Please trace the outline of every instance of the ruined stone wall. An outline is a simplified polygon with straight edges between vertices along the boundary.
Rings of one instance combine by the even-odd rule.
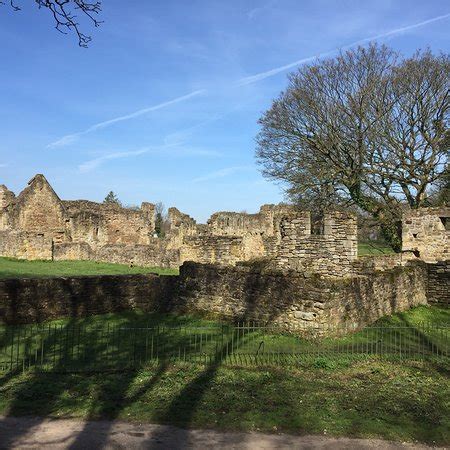
[[[104,261],[121,264],[130,264],[136,266],[178,268],[180,259],[179,250],[169,250],[160,239],[152,238],[148,245],[138,244],[109,244],[93,249],[88,243],[63,243],[54,245],[53,256],[53,260],[85,260]]]
[[[137,309],[150,312],[162,309],[162,302],[169,303],[177,284],[177,277],[147,274],[145,275],[134,275],[75,277],[41,278],[37,279],[10,279],[0,280],[0,323],[14,324],[33,323],[64,317],[79,317]]]
[[[358,257],[353,263],[354,274],[364,274],[370,271],[383,271],[393,269],[402,265],[403,263],[402,254],[390,254],[388,255],[368,256]]]
[[[235,263],[244,259],[243,241],[242,237],[232,236],[216,236],[205,235],[201,236],[188,236],[184,238],[180,251],[180,261],[194,261],[204,263],[216,263],[226,265],[234,265]]]
[[[35,322],[62,317],[77,317],[138,308],[145,311],[196,313],[212,315],[231,320],[253,320],[269,324],[276,324],[286,330],[295,331],[310,328],[333,332],[334,327],[350,326],[357,329],[371,323],[380,317],[426,303],[427,269],[423,263],[415,262],[407,266],[381,272],[372,272],[362,276],[343,278],[310,277],[295,271],[288,272],[266,268],[255,264],[231,266],[221,266],[188,262],[181,266],[180,276],[133,275],[50,278],[46,279],[12,279],[0,280],[0,322],[15,323]]]
[[[15,198],[15,194],[11,191],[9,191],[5,185],[0,185],[0,231],[2,228],[2,219],[1,221],[2,213],[2,208],[6,208],[10,203],[14,201]],[[6,225],[6,220],[5,222],[5,227]]]
[[[72,201],[61,201],[43,175],[36,175],[16,198],[4,185],[0,185],[0,230],[10,233],[0,245],[1,255],[24,258],[55,259],[87,259],[155,266],[176,267],[187,261],[233,265],[238,262],[260,259],[271,259],[274,267],[284,270],[294,270],[332,277],[356,275],[367,269],[370,263],[373,270],[393,268],[411,259],[422,259],[428,262],[444,261],[449,259],[450,208],[427,208],[405,213],[403,232],[404,248],[403,256],[384,260],[361,261],[357,259],[357,222],[355,216],[340,212],[329,212],[324,216],[322,230],[311,226],[311,214],[287,205],[263,205],[257,214],[222,212],[214,213],[206,224],[197,224],[195,220],[175,208],[169,208],[169,228],[164,238],[154,238],[155,206],[144,202],[141,207],[134,209],[82,200]]]
[[[12,257],[20,259],[39,260],[37,259],[52,260],[53,242],[52,238],[48,235],[30,232],[18,231],[0,231],[0,255]]]
[[[450,207],[444,207],[442,208],[423,208],[416,210],[410,210],[405,213],[403,218],[402,235],[402,244],[403,257],[405,260],[419,258],[427,262],[445,261],[450,259]]]
[[[277,267],[322,274],[333,276],[341,276],[350,274],[354,272],[353,264],[357,258],[357,224],[356,217],[350,214],[338,212],[325,213],[324,220],[323,234],[311,234],[311,217],[309,212],[303,212],[296,217],[283,219],[281,223],[281,240],[276,258]]]
[[[154,204],[143,203],[140,209],[123,208],[117,205],[101,204],[88,201],[61,201],[43,175],[36,175],[18,197],[14,197],[4,186],[0,186],[0,200],[3,206],[0,210],[0,230],[6,231],[0,243],[0,255],[28,259],[97,259],[111,262],[121,258],[121,262],[131,263],[133,254],[140,256],[142,264],[146,261],[156,265],[167,259],[164,251],[159,251],[159,258],[155,258],[155,245],[151,243],[154,231]],[[124,248],[123,255],[118,259],[116,249]],[[142,251],[141,245],[148,245],[146,252]],[[118,246],[113,251],[110,246]],[[131,250],[129,246],[137,246]]]
[[[67,240],[66,224],[67,220],[66,212],[60,200],[46,180],[42,175],[36,175],[29,183],[27,187],[15,198],[11,201],[5,209],[4,213],[7,217],[8,228],[14,231],[21,231],[40,235],[45,234],[45,236],[52,239],[56,242],[62,242]]]
[[[234,320],[255,320],[266,323],[275,323],[290,331],[309,327],[326,329],[330,327],[350,326],[356,328],[360,328],[375,321],[380,317],[426,303],[427,269],[424,263],[412,263],[408,266],[382,271],[369,271],[363,276],[354,276],[341,279],[313,276],[294,271],[286,272],[252,264],[229,267],[188,262],[181,267],[178,294],[169,307],[184,312],[196,311],[230,318]]]
[[[70,217],[69,226],[70,234],[72,242],[86,242],[94,249],[109,244],[148,244],[151,237],[153,237],[154,223],[154,205],[145,202],[140,210],[123,208],[118,205],[110,204],[102,204],[86,201],[63,201]]]
[[[205,263],[234,264],[239,261],[243,261],[275,255],[281,240],[280,225],[281,218],[293,214],[293,207],[284,205],[264,205],[257,214],[226,212],[219,212],[212,215],[206,225],[196,223],[194,219],[174,208],[169,208],[169,215],[170,229],[166,237],[167,249],[180,249],[180,264],[186,261],[195,261]]]
[[[427,294],[428,302],[442,307],[450,307],[450,260],[427,264],[428,274]]]

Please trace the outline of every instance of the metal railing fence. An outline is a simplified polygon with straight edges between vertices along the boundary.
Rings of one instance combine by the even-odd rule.
[[[335,359],[355,359],[368,357],[423,360],[433,358],[449,358],[449,325],[424,323],[412,326],[407,325],[389,326],[375,325],[356,332],[348,328],[306,329],[290,333],[284,332],[276,326],[248,322],[235,324],[223,324],[216,326],[185,326],[181,327],[159,326],[108,325],[99,327],[87,324],[15,326],[0,327],[0,371],[4,372],[34,368],[47,370],[82,371],[112,370],[139,367],[152,362],[177,361],[247,365],[271,364],[280,365],[296,365],[326,358]]]

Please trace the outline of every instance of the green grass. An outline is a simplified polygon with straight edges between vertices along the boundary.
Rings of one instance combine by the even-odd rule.
[[[284,332],[273,326],[266,326],[253,323],[236,324],[219,322],[196,317],[134,311],[75,319],[62,319],[38,325],[24,325],[15,327],[0,325],[0,370],[5,371],[24,367],[41,366],[47,369],[88,370],[108,370],[142,366],[156,360],[174,361],[211,362],[218,359],[224,364],[260,365],[266,363],[295,365],[301,363],[315,363],[318,358],[325,357],[337,361],[363,359],[374,356],[398,359],[424,359],[449,356],[449,335],[450,313],[448,309],[422,306],[406,312],[383,318],[371,326],[357,332],[351,329],[332,329],[333,337],[322,337],[314,333],[308,335]]]
[[[69,276],[102,275],[135,274],[148,273],[156,273],[162,275],[170,275],[178,273],[178,269],[173,269],[149,267],[129,267],[128,265],[107,263],[91,261],[49,261],[37,260],[33,261],[25,260],[21,260],[10,258],[0,257],[0,278],[24,278],[47,277]]]
[[[394,250],[385,243],[374,241],[369,242],[358,242],[358,256],[376,256],[394,254]]]
[[[83,373],[68,372],[61,366],[54,371],[19,370],[0,374],[0,415],[18,416],[29,415],[57,418],[108,419],[171,424],[186,428],[195,427],[229,430],[327,434],[337,436],[374,437],[403,441],[418,441],[443,445],[449,444],[450,416],[449,365],[448,358],[434,358],[417,361],[406,358],[393,360],[372,355],[356,358],[326,352],[292,362],[281,359],[269,364],[245,367],[238,361],[225,361],[220,350],[231,343],[215,341],[209,349],[213,356],[202,363],[187,363],[180,360],[172,361],[163,350],[158,359],[148,360],[125,370],[103,367],[100,372],[83,368]],[[114,343],[104,337],[114,327],[156,327],[165,338],[164,349],[177,353],[200,329],[205,334],[222,328],[219,322],[194,316],[178,316],[171,314],[147,314],[137,311],[77,319],[63,319],[45,324],[44,328],[56,331],[64,343],[71,339],[70,329],[76,324],[86,331],[88,361],[99,362]],[[415,345],[422,322],[449,323],[450,310],[433,307],[418,307],[410,311],[383,318],[376,324],[380,327],[396,326],[410,329],[401,338]],[[246,330],[233,344],[244,354],[254,353],[262,337],[257,331]],[[264,337],[269,344],[280,349],[289,350],[300,339],[293,335],[278,333]],[[125,350],[125,360],[135,357],[126,344],[137,337],[133,332],[126,331],[117,338]],[[0,329],[0,345],[9,345],[8,326]],[[330,339],[334,346],[346,347],[349,337]],[[353,342],[364,343],[367,335],[365,330],[352,336]],[[53,346],[54,356],[65,354],[61,347]],[[439,336],[427,335],[436,345],[440,345]],[[31,327],[21,326],[23,333]],[[142,340],[140,350],[144,349]]]
[[[29,415],[54,418],[117,419],[140,423],[146,422],[170,424],[182,427],[209,428],[228,430],[324,434],[336,436],[373,437],[402,441],[416,441],[444,445],[449,443],[450,419],[448,374],[438,366],[409,362],[399,363],[364,361],[337,368],[282,368],[266,367],[254,368],[203,366],[179,363],[154,365],[141,369],[117,373],[65,374],[30,372],[0,379],[0,414],[12,416]]]

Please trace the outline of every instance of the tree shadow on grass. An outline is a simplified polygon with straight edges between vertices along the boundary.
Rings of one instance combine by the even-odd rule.
[[[10,328],[12,337],[12,348],[17,357],[9,371],[0,380],[0,389],[5,396],[12,397],[5,414],[10,417],[32,415],[41,418],[30,422],[30,426],[37,426],[47,417],[63,416],[68,403],[76,403],[79,399],[67,400],[67,395],[71,395],[71,377],[76,385],[80,383],[81,371],[89,381],[89,371],[95,370],[108,371],[110,360],[108,353],[111,343],[105,335],[105,329],[94,326],[84,325],[82,320],[78,325],[76,319],[71,319],[65,324],[39,328],[25,326]],[[118,383],[108,384],[109,377],[100,380],[106,383],[105,392],[113,392],[117,400],[123,397],[135,377],[136,371],[126,366]],[[104,395],[94,389],[94,405],[98,416],[107,416],[109,409],[113,411],[116,406]],[[8,432],[7,436],[2,437],[2,444],[7,448],[31,430],[23,427],[15,433]],[[126,364],[131,355],[123,353],[120,363]],[[86,387],[88,391],[96,387],[87,383]],[[96,363],[100,361],[104,363],[97,368]],[[37,342],[37,348],[29,348]],[[0,339],[5,344],[9,339]],[[88,393],[83,392],[84,398]],[[14,381],[18,376],[20,380]]]

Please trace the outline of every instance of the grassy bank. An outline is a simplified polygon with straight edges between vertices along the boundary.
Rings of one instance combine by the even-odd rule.
[[[175,269],[148,267],[132,267],[122,264],[114,264],[91,261],[47,261],[39,260],[31,261],[0,257],[0,278],[15,278],[20,277],[24,278],[69,276],[102,275],[137,274],[146,273],[155,273],[163,275],[177,274],[179,270]]]
[[[195,427],[231,430],[325,434],[339,436],[372,437],[403,441],[420,441],[432,444],[448,444],[450,424],[448,373],[438,366],[415,363],[392,364],[387,362],[367,361],[328,369],[312,368],[285,368],[263,367],[253,369],[237,367],[203,366],[182,363],[153,366],[141,370],[101,374],[72,374],[28,373],[5,377],[0,380],[0,414],[13,416],[32,415],[57,418],[118,419],[140,423],[145,422],[172,424],[187,428]]]
[[[253,366],[270,363],[279,366],[317,363],[324,367],[345,361],[363,360],[373,356],[391,359],[423,360],[449,356],[449,331],[450,315],[447,309],[422,306],[406,312],[383,318],[371,326],[357,332],[350,328],[330,329],[326,338],[315,332],[286,333],[274,326],[252,323],[224,323],[192,316],[181,316],[173,314],[144,313],[135,311],[76,319],[64,319],[36,325],[0,326],[0,371],[29,368],[37,366],[47,369],[88,371],[93,370],[115,370],[140,367],[156,361],[175,361],[230,364]]]
[[[90,371],[71,373],[64,370],[49,372],[35,370],[6,372],[0,375],[0,415],[31,415],[56,418],[109,419],[170,424],[185,427],[213,428],[230,430],[329,434],[339,436],[372,437],[405,441],[418,441],[441,445],[449,443],[450,416],[449,363],[447,357],[421,361],[380,359],[375,355],[366,355],[362,358],[348,358],[343,355],[323,355],[295,364],[287,364],[279,360],[270,365],[248,366],[227,363],[220,357],[214,357],[203,364],[174,361],[162,356],[157,360],[143,361],[142,365],[124,370]],[[180,343],[192,342],[192,333],[222,327],[219,322],[194,317],[165,314],[146,314],[136,311],[75,320],[87,331],[86,349],[96,362],[117,341],[105,339],[105,326],[109,331],[114,327],[158,327],[160,335],[166,333],[165,349],[177,348]],[[410,332],[401,338],[417,345],[421,322],[449,323],[449,310],[420,306],[410,311],[381,319],[377,326],[407,326]],[[290,349],[299,339],[286,333],[263,337],[280,348]],[[58,326],[63,343],[72,338],[68,331],[75,321],[64,319],[44,325],[51,330]],[[254,342],[259,343],[262,336],[252,339],[253,333],[247,332],[239,342],[233,341],[244,350]],[[117,340],[123,343],[131,336],[131,341],[136,343],[136,335],[128,330]],[[0,343],[8,345],[7,327],[0,330]],[[350,337],[332,339],[333,345],[344,347]],[[360,344],[367,336],[364,331],[353,336]],[[441,345],[440,336],[429,336],[434,345]],[[55,346],[53,355],[65,354]],[[137,351],[133,350],[127,357],[131,359]]]

